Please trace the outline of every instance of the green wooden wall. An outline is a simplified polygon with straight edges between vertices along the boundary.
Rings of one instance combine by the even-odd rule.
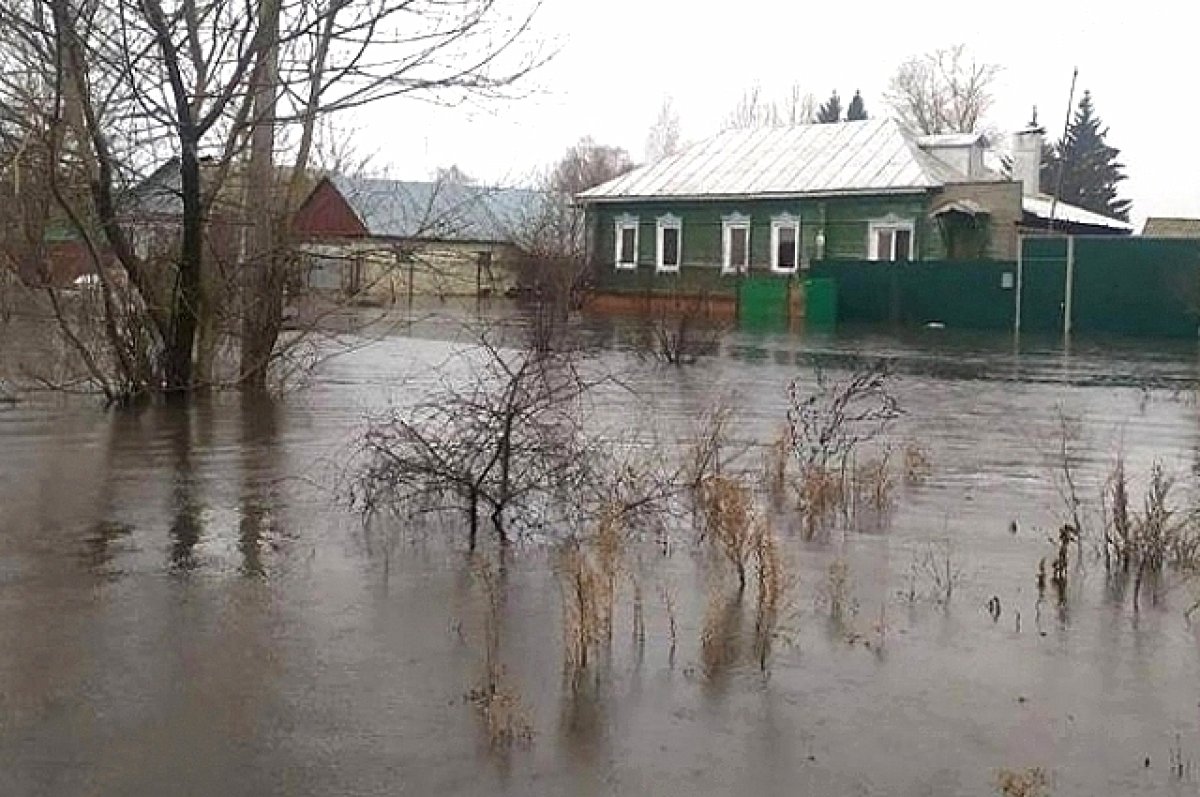
[[[820,199],[800,199],[618,202],[592,204],[587,209],[587,222],[591,235],[591,258],[598,289],[617,291],[652,288],[655,280],[685,288],[697,279],[707,284],[716,278],[687,274],[691,271],[720,271],[722,256],[722,218],[737,213],[751,218],[751,272],[770,272],[770,226],[772,217],[787,213],[800,218],[802,258],[806,263],[817,258],[817,230],[825,230],[825,259],[865,259],[868,253],[868,221],[892,215],[916,222],[916,259],[940,258],[944,251],[939,230],[927,217],[928,196],[920,194],[887,197],[849,197]],[[668,213],[682,220],[682,275],[655,274],[656,221]],[[616,270],[614,264],[616,218],[626,214],[639,217],[638,269]]]

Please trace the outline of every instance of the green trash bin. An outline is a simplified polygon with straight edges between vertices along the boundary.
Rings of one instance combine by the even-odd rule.
[[[804,281],[805,293],[805,322],[807,326],[828,327],[836,325],[837,319],[837,288],[836,281],[831,278],[809,278]]]

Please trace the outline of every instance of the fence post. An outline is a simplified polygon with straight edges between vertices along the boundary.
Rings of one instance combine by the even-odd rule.
[[[1023,266],[1023,255],[1024,237],[1018,234],[1018,246],[1016,266],[1016,278],[1014,332],[1019,334],[1021,329],[1022,317]]]
[[[1067,237],[1066,268],[1064,299],[1064,310],[1063,329],[1065,337],[1069,337],[1072,330],[1072,315],[1074,272],[1074,250],[1075,236],[1071,235]]]

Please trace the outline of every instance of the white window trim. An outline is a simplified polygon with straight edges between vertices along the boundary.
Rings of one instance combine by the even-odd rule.
[[[625,213],[615,219],[614,228],[614,265],[617,270],[635,270],[637,266],[637,261],[639,249],[639,218]],[[629,229],[633,229],[633,260],[629,262],[623,262],[621,258],[622,250],[622,232]]]
[[[800,261],[801,229],[801,220],[797,217],[787,214],[783,214],[771,218],[771,271],[775,273],[792,274],[798,270]],[[794,266],[790,268],[780,268],[778,255],[780,230],[788,227],[793,228],[795,232],[794,257]]]
[[[682,231],[682,220],[676,216],[670,214],[658,217],[656,225],[656,272],[677,273],[680,269],[682,261],[683,240]],[[672,265],[664,264],[664,232],[667,228],[677,230],[677,262]]]
[[[722,274],[748,273],[749,269],[750,259],[751,220],[749,216],[735,213],[722,217]],[[744,229],[746,233],[746,262],[736,265],[732,263],[732,231],[736,229]]]
[[[908,260],[912,261],[915,257],[915,221],[890,216],[883,219],[870,221],[868,225],[868,259],[872,261],[891,262],[895,261],[895,238],[893,234],[892,250],[887,258],[881,257],[878,248],[878,232],[888,230],[893,231],[907,231],[909,235],[909,245]]]

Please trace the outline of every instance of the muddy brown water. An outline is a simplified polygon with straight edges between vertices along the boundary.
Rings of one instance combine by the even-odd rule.
[[[617,368],[633,391],[613,391],[593,411],[617,426],[682,430],[720,393],[739,407],[736,437],[766,441],[782,417],[786,381],[866,355],[888,359],[904,409],[895,439],[920,441],[929,450],[934,474],[924,485],[899,487],[897,513],[886,530],[808,543],[785,533],[785,553],[798,578],[768,676],[745,654],[748,612],[713,605],[703,578],[709,563],[682,539],[669,556],[641,553],[651,581],[676,595],[679,629],[673,657],[662,602],[647,595],[645,648],[632,644],[628,604],[621,609],[612,655],[582,689],[563,686],[559,588],[538,545],[518,546],[508,561],[502,596],[502,662],[536,733],[528,748],[492,751],[465,694],[480,678],[481,599],[461,551],[427,530],[367,528],[336,501],[341,475],[365,415],[431,384],[433,368],[462,344],[461,316],[423,319],[323,365],[306,388],[271,404],[221,394],[188,407],[104,413],[92,400],[41,396],[0,408],[0,795],[681,794],[976,795],[994,793],[998,770],[1042,767],[1059,795],[1193,794],[1200,790],[1200,646],[1183,612],[1200,593],[1178,582],[1140,612],[1107,596],[1099,563],[1074,573],[1067,610],[1038,601],[1034,574],[1062,508],[1045,454],[1055,447],[1060,411],[1078,423],[1079,477],[1090,497],[1119,447],[1137,474],[1159,458],[1188,490],[1200,443],[1196,345],[1120,342],[1060,344],[935,330],[896,334],[866,329],[803,337],[782,332],[732,332],[700,366],[677,370],[639,361],[622,348],[622,323],[588,321],[600,366]],[[936,604],[926,579],[910,575],[925,551],[949,538],[961,577],[948,607]],[[839,557],[849,564],[851,618],[836,630],[827,619],[826,570]],[[716,615],[729,660],[715,667],[701,654],[700,637]],[[996,621],[986,607],[994,596],[1002,608]]]

